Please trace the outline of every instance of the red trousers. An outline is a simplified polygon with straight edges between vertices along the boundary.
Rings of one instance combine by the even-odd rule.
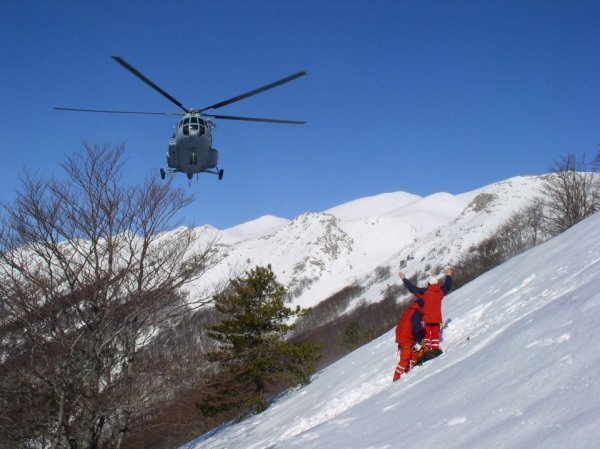
[[[436,323],[425,323],[424,332],[424,346],[429,350],[435,349],[439,349],[440,341],[440,324]]]
[[[403,373],[407,373],[413,367],[417,357],[418,353],[413,350],[413,344],[400,344],[398,351],[398,363],[394,373],[393,380],[394,381],[398,380]]]

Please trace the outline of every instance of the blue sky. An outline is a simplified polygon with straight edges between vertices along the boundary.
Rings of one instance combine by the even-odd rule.
[[[308,211],[321,211],[347,201],[384,192],[401,191],[424,195],[442,191],[458,194],[513,176],[545,173],[560,156],[569,152],[594,155],[600,148],[600,1],[353,1],[349,0],[197,1],[22,1],[3,1],[0,19],[0,40],[2,48],[0,130],[0,201],[11,201],[24,167],[50,175],[61,173],[59,162],[82,147],[83,140],[93,144],[127,144],[125,173],[129,182],[136,183],[165,165],[164,155],[176,118],[57,112],[52,106],[177,112],[177,108],[109,58],[118,54],[188,107],[205,107],[304,69],[309,75],[277,88],[218,110],[223,114],[306,120],[308,124],[301,126],[219,121],[213,143],[220,153],[219,166],[226,171],[223,182],[211,175],[202,175],[190,185],[183,175],[175,182],[197,195],[195,203],[181,217],[185,223],[226,228],[269,214],[289,218]]]

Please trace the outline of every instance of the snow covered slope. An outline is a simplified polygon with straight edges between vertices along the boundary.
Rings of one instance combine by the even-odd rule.
[[[186,449],[223,448],[233,449],[336,448],[354,449],[411,447],[455,449],[488,448],[567,448],[592,449],[600,447],[600,353],[598,346],[600,331],[597,321],[600,311],[600,215],[596,214],[565,233],[507,262],[446,297],[444,301],[444,316],[450,323],[444,333],[444,354],[413,371],[396,383],[390,382],[396,361],[393,329],[317,374],[311,384],[281,398],[265,412],[241,423],[222,427],[186,445]],[[470,220],[468,210],[462,220]]]

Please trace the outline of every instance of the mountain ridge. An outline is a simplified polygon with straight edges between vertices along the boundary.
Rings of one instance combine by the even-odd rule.
[[[271,265],[278,279],[292,293],[292,303],[304,307],[313,306],[345,287],[358,284],[371,286],[357,301],[375,302],[381,299],[381,292],[387,284],[395,282],[398,269],[409,261],[406,270],[426,273],[434,268],[441,272],[444,265],[452,264],[470,247],[489,235],[514,213],[529,203],[539,192],[543,182],[543,176],[519,176],[457,195],[441,192],[422,197],[405,192],[391,192],[354,200],[321,212],[307,212],[289,220],[268,215],[221,231],[212,228],[211,233],[216,241],[218,264],[210,270],[195,288],[205,291],[207,286],[223,283],[228,276],[241,274],[257,265]],[[381,278],[381,267],[388,269],[391,275],[374,283],[374,277]]]

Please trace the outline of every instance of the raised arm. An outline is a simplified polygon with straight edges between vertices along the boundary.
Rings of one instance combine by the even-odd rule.
[[[416,286],[406,278],[405,273],[401,272],[400,271],[399,276],[408,290],[412,293],[416,295],[422,295],[426,290],[425,288],[421,288]]]
[[[452,281],[453,269],[449,267],[446,271],[446,277],[444,283],[441,288],[444,294],[446,294],[450,291],[452,283]]]

